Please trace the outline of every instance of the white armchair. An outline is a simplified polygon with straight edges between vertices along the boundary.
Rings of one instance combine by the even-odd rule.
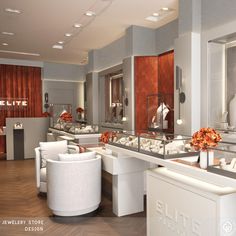
[[[73,145],[67,145],[67,141],[58,141],[56,142],[40,142],[40,147],[35,148],[35,161],[36,181],[36,185],[38,189],[39,192],[43,192],[46,193],[47,191],[46,170],[46,160],[49,159],[57,160],[58,158],[58,154],[63,153],[79,153],[79,149],[77,146]]]
[[[89,159],[87,153],[83,153],[74,155],[72,154],[67,156],[64,160],[58,161],[51,160],[47,160],[47,197],[48,207],[52,210],[55,215],[62,216],[71,216],[82,215],[93,211],[97,209],[101,201],[101,156],[96,156],[95,151],[88,154],[94,156]],[[76,156],[75,159],[70,157],[71,156]]]

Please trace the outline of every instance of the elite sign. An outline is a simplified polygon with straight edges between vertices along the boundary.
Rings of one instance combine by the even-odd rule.
[[[0,110],[2,109],[6,110],[11,109],[24,108],[28,106],[28,99],[26,98],[0,98]]]

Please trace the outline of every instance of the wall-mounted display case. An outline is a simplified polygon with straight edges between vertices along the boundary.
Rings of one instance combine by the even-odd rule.
[[[147,96],[147,106],[148,126],[148,130],[153,130],[162,131],[164,132],[173,133],[174,129],[174,99],[173,94],[153,94]]]
[[[224,176],[236,179],[236,145],[228,143],[220,143],[216,148],[212,148],[207,151],[209,152],[213,152],[214,157],[214,161],[213,165],[209,165],[207,168],[207,171]]]
[[[117,133],[117,137],[111,142],[109,144],[138,152],[149,155],[164,159],[168,159],[182,157],[195,156],[199,154],[191,148],[190,143],[191,137],[179,135],[163,133],[151,132],[142,132],[138,134],[133,132],[128,132],[122,131],[124,132]]]

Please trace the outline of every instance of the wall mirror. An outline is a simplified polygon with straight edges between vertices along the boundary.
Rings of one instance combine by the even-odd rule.
[[[109,74],[105,76],[105,91],[109,98],[109,104],[107,101],[105,108],[105,122],[114,123],[120,123],[122,122],[123,112],[123,89],[124,91],[123,84],[123,75],[121,71],[117,71],[119,72]]]
[[[208,62],[209,94],[209,112],[208,116],[209,121],[209,125],[218,129],[229,131],[236,131],[236,33],[214,39],[208,42]]]

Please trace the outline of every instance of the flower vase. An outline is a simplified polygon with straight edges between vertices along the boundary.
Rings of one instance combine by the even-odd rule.
[[[213,165],[214,163],[214,152],[212,151],[200,151],[200,160],[199,165],[200,163],[200,168],[205,169],[209,166],[207,165]]]

